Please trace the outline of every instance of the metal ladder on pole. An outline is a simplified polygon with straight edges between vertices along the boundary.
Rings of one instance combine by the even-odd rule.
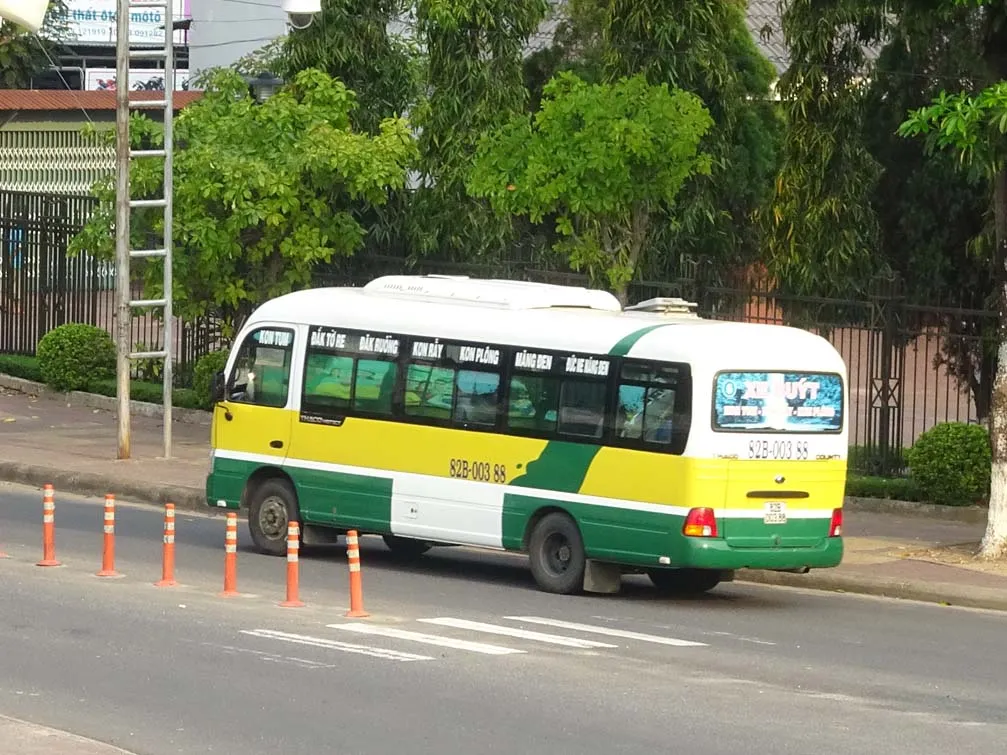
[[[117,147],[116,255],[118,358],[117,370],[118,420],[118,459],[131,457],[131,440],[129,390],[133,359],[163,359],[163,457],[168,460],[172,454],[173,318],[172,298],[173,208],[174,25],[172,0],[117,0],[116,113]],[[129,71],[132,60],[162,60],[164,67],[164,91],[162,99],[138,100],[129,98]],[[133,160],[159,158],[164,160],[163,197],[156,199],[134,199],[130,198],[129,173]],[[131,249],[129,232],[131,210],[139,208],[158,208],[163,210],[163,243],[159,248]],[[163,144],[161,149],[132,150],[129,134],[130,110],[163,110]],[[164,270],[162,299],[132,299],[130,269],[132,259],[162,259]],[[162,311],[162,349],[134,353],[132,335],[133,310],[145,308]],[[129,30],[133,13],[146,13],[162,10],[164,33],[163,49],[131,49]]]

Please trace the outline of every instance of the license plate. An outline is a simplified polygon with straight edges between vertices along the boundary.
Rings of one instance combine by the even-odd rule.
[[[783,502],[778,502],[774,501],[765,503],[764,512],[764,523],[769,524],[783,524],[787,523],[786,504]]]

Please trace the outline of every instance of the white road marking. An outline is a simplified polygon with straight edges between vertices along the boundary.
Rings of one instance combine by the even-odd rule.
[[[597,634],[679,647],[707,647],[706,643],[685,640],[606,627],[602,627],[559,620],[530,616],[505,616],[506,619],[511,620]]]
[[[485,623],[453,618],[433,618],[431,619],[417,619],[420,622],[507,636],[575,648],[581,649],[600,648],[615,648],[619,646],[607,643],[556,635]]]
[[[265,662],[270,662],[283,663],[311,668],[336,668],[336,664],[328,664],[292,656],[287,656],[246,648],[227,645],[220,645],[212,643],[202,643],[204,646],[216,648],[229,653],[237,654],[237,653],[254,655]]]
[[[418,642],[443,647],[491,655],[522,654],[526,651],[495,645],[480,643],[397,629],[392,627],[352,623],[343,624],[328,624],[329,628],[346,631]]]
[[[259,630],[241,630],[241,634],[269,639],[363,655],[389,660],[406,662],[413,661],[435,660],[432,657],[362,645],[340,642],[328,639],[269,630],[257,629]]]
[[[768,646],[775,646],[776,642],[767,641],[754,638],[736,635],[732,633],[726,632],[714,631],[708,633],[712,635],[728,637],[739,641]]]

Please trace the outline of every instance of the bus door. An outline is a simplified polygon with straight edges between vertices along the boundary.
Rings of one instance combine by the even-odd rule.
[[[287,457],[291,436],[293,413],[290,408],[295,397],[292,384],[295,331],[291,326],[266,324],[255,328],[244,336],[228,375],[224,400],[216,405],[214,419],[215,473],[222,479],[221,490],[243,489],[245,480],[255,467],[270,464],[281,466]],[[235,486],[223,483],[229,477],[233,477]]]

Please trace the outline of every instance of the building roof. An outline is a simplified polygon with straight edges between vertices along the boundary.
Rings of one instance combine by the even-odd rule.
[[[778,74],[782,74],[787,68],[790,62],[789,50],[786,44],[783,32],[778,0],[749,0],[747,10],[747,25],[754,40],[762,53],[776,68]]]
[[[101,111],[114,111],[116,107],[116,94],[114,90],[91,91],[57,90],[20,90],[0,89],[0,111],[72,111],[76,110]],[[173,105],[176,110],[184,108],[200,97],[203,92],[195,91],[175,91],[173,95]],[[158,100],[163,98],[164,93],[156,91],[131,91],[130,100]]]

